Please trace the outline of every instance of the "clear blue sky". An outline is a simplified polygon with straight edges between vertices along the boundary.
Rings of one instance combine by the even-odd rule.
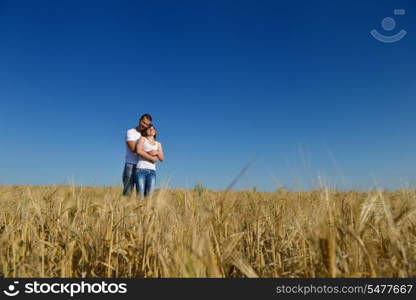
[[[272,190],[280,186],[305,189],[316,186],[319,174],[329,185],[341,188],[371,188],[376,182],[389,189],[416,184],[416,144],[415,140],[416,82],[416,1],[372,1],[73,1],[8,1],[0,0],[0,184],[65,184],[71,181],[78,185],[120,185],[124,158],[124,136],[127,129],[134,127],[142,113],[151,112],[166,154],[166,161],[158,166],[158,184],[169,180],[169,187],[192,187],[199,182],[212,189],[224,189],[250,160],[251,166],[234,188],[241,189],[256,186],[262,190]],[[394,34],[403,29],[409,33],[401,41],[391,44],[380,43],[369,34],[373,28],[384,34]],[[383,31],[380,21],[389,16],[396,20],[398,26],[390,32]],[[406,9],[406,16],[393,16],[393,9]]]

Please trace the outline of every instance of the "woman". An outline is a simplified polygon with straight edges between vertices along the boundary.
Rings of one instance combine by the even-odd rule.
[[[148,196],[152,192],[155,186],[156,180],[156,161],[164,161],[164,155],[161,143],[156,141],[156,128],[151,124],[149,127],[141,131],[141,136],[136,146],[136,152],[139,156],[138,162],[136,166],[136,177],[135,175],[137,194],[143,196],[141,197]]]

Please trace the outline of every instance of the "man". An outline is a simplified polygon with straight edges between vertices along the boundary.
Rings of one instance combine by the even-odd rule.
[[[122,178],[124,187],[123,190],[123,195],[130,195],[135,183],[134,177],[135,175],[136,165],[138,161],[138,157],[135,153],[136,144],[141,136],[140,132],[144,129],[148,128],[152,121],[151,115],[146,113],[141,116],[137,127],[128,130],[126,134],[125,140],[126,144],[126,149],[125,164]]]

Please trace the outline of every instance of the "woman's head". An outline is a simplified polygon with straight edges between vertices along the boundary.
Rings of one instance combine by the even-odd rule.
[[[156,140],[156,129],[152,123],[148,128],[146,128],[141,131],[141,135],[145,137],[151,137],[153,136]]]

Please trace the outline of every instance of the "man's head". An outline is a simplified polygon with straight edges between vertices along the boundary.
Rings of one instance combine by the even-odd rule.
[[[152,120],[152,118],[150,114],[146,113],[141,116],[139,120],[139,124],[137,125],[136,129],[140,132],[144,129],[148,128],[151,124]]]

